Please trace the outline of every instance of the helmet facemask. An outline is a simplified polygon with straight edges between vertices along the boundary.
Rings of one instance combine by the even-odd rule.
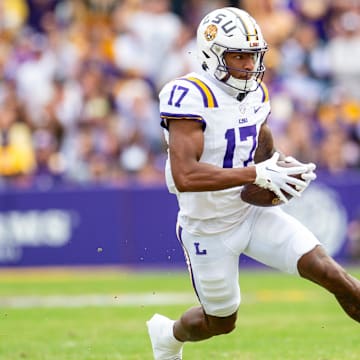
[[[216,79],[237,90],[245,93],[256,90],[260,83],[265,73],[265,67],[263,61],[266,50],[232,49],[224,47],[215,43],[214,43],[210,49],[217,58],[218,60],[218,65],[214,73]],[[252,71],[238,68],[234,68],[227,65],[224,57],[226,53],[231,53],[229,52],[238,53],[251,53],[255,55],[254,68]],[[243,79],[232,76],[229,70],[232,70],[244,74]]]

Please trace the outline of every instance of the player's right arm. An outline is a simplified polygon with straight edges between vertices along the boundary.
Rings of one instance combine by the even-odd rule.
[[[209,191],[220,190],[255,182],[256,177],[256,171],[254,166],[250,166],[245,168],[223,168],[205,163],[199,161],[203,150],[204,140],[202,125],[195,121],[183,119],[177,119],[175,120],[169,120],[168,124],[169,138],[169,152],[172,174],[176,187],[180,192],[193,191]]]

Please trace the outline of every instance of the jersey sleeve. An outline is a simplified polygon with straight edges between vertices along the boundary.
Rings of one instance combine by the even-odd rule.
[[[161,126],[167,129],[169,120],[189,120],[201,123],[204,130],[206,124],[204,117],[207,108],[218,107],[217,101],[210,87],[206,83],[195,77],[186,77],[184,78],[177,79],[165,85],[159,95],[160,103],[160,108]]]

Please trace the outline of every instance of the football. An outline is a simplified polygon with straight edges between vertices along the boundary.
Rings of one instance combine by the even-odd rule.
[[[241,191],[240,196],[243,201],[252,205],[258,206],[265,207],[277,206],[283,204],[283,200],[282,202],[275,193],[270,190],[261,187],[255,184],[247,184],[243,186]],[[282,161],[277,164],[280,166],[296,166],[296,164],[288,163]],[[287,193],[283,193],[289,201],[293,196]],[[301,175],[292,175],[297,178],[301,180]]]

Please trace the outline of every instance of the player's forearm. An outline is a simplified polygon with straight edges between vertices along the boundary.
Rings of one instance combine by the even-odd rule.
[[[226,169],[203,163],[199,163],[196,168],[184,170],[176,170],[176,166],[172,171],[176,187],[181,192],[212,191],[221,190],[254,182],[256,177],[256,171],[254,166],[250,166],[245,168],[232,168]]]

